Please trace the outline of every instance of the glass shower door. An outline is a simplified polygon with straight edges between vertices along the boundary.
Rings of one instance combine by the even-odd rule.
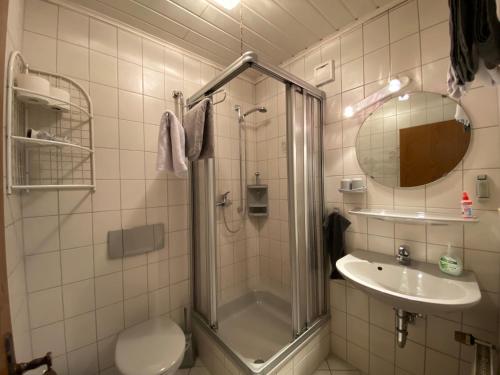
[[[290,237],[290,246],[292,285],[292,313],[293,333],[295,337],[299,336],[311,326],[326,310],[325,281],[325,267],[322,255],[323,250],[322,235],[323,194],[322,185],[322,156],[321,152],[322,130],[320,126],[322,118],[321,102],[300,88],[292,84],[288,84],[286,89],[287,107],[287,127],[289,195]]]

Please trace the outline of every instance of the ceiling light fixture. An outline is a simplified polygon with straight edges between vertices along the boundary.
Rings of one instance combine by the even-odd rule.
[[[348,118],[354,116],[356,113],[365,109],[406,87],[409,84],[410,80],[407,76],[405,76],[395,79],[391,79],[386,86],[370,95],[356,104],[345,107],[343,113],[344,117]]]
[[[215,2],[223,7],[228,10],[230,10],[234,8],[240,1],[241,0],[214,0]]]

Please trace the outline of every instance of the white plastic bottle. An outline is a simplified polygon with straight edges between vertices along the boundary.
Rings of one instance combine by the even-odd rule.
[[[447,253],[441,256],[439,262],[439,267],[441,271],[445,273],[450,275],[457,276],[461,275],[463,271],[463,265],[462,261],[458,256],[454,255],[450,243],[448,243]]]
[[[467,192],[464,191],[462,194],[461,206],[462,214],[464,218],[472,218],[473,216],[472,205],[472,201],[469,197]]]

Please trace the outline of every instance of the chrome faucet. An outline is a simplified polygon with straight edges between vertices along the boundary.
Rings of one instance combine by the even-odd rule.
[[[225,207],[231,205],[232,202],[231,201],[228,197],[228,196],[230,193],[230,191],[227,191],[221,195],[221,200],[218,202],[216,202],[216,206]]]
[[[410,253],[408,247],[405,245],[400,245],[398,249],[398,252],[396,258],[399,264],[405,265],[409,265],[411,262]]]

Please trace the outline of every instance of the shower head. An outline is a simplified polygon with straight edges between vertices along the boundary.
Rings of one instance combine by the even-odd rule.
[[[254,112],[266,113],[267,111],[266,107],[262,106],[258,107],[256,107],[249,110],[243,114],[243,118],[244,118]]]

